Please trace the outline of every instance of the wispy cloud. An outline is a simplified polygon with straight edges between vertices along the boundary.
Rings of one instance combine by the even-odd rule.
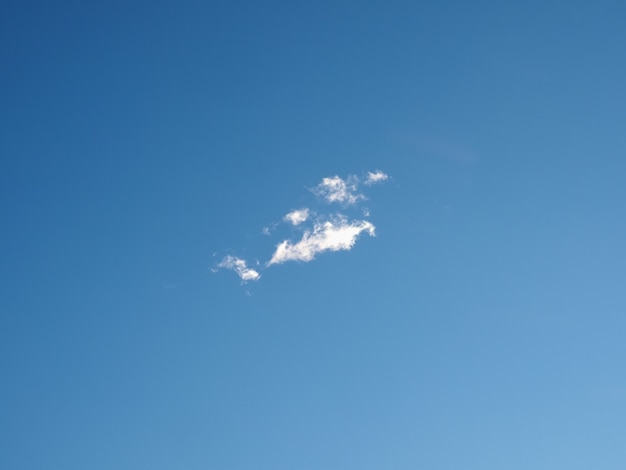
[[[368,172],[367,175],[365,182],[366,185],[371,185],[380,182],[386,181],[389,177],[387,174],[379,170],[378,170],[374,172]]]
[[[478,157],[475,152],[466,146],[458,143],[448,138],[442,138],[430,135],[418,134],[407,134],[399,137],[409,145],[417,147],[421,152],[458,164],[464,164],[469,165],[474,164],[478,161]]]
[[[304,209],[295,210],[285,215],[283,219],[287,221],[296,226],[308,220],[309,216],[309,208],[302,208]]]
[[[369,221],[370,211],[359,203],[367,199],[361,191],[372,185],[387,181],[390,177],[379,169],[358,176],[352,175],[342,178],[336,175],[323,178],[320,183],[309,190],[318,198],[311,205],[290,211],[280,219],[262,228],[261,233],[267,236],[274,236],[274,232],[285,222],[293,227],[289,231],[300,233],[293,239],[284,238],[275,247],[268,262],[261,264],[256,261],[256,269],[249,267],[244,259],[233,256],[226,256],[211,270],[215,272],[221,269],[232,270],[240,277],[243,283],[259,280],[264,269],[290,261],[310,262],[323,252],[349,251],[354,247],[361,234],[365,233],[375,237],[375,226]],[[351,213],[351,217],[330,211],[327,204],[338,204],[342,212]],[[355,209],[360,212],[361,216],[354,216]]]
[[[357,177],[349,177],[346,181],[338,176],[329,177],[323,178],[322,182],[316,186],[313,190],[314,193],[329,203],[333,203],[336,202],[348,205],[354,204],[360,200],[364,199],[364,195],[357,193],[358,181]]]
[[[369,222],[362,220],[348,221],[342,216],[338,216],[335,220],[315,223],[313,229],[305,231],[300,241],[294,244],[287,240],[279,244],[267,265],[281,264],[288,261],[302,261],[307,262],[313,260],[317,254],[328,251],[351,250],[361,232],[366,232],[371,236],[375,236],[375,226]]]
[[[232,256],[226,256],[217,266],[221,268],[229,269],[235,271],[244,282],[250,281],[251,280],[255,281],[261,278],[260,274],[254,269],[248,267],[246,261],[242,259]]]

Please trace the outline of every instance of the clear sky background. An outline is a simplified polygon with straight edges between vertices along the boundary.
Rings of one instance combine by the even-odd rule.
[[[620,1],[432,2],[199,2],[45,2],[8,0],[0,11],[0,289],[0,469],[414,470],[493,469],[626,469],[626,159],[626,4]],[[390,175],[385,183],[360,188],[366,197],[348,218],[365,218],[377,228],[375,238],[363,232],[350,250],[320,253],[314,260],[264,266],[281,240],[299,241],[298,229],[280,221],[287,212],[305,207],[343,213],[348,207],[328,205],[311,191],[326,177],[362,178],[375,169]],[[217,266],[227,255],[245,259],[262,277],[242,284],[236,273]]]

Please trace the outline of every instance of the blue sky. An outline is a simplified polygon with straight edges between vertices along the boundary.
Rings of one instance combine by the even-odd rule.
[[[623,2],[364,2],[8,2],[0,16],[0,214],[2,218],[0,277],[0,467],[14,469],[430,469],[622,469],[626,467],[626,293],[625,155],[626,151],[626,38]],[[359,235],[307,258],[268,264],[281,242],[292,248],[327,222],[334,228],[361,226]],[[324,177],[356,184],[357,204],[324,201]],[[218,266],[226,259],[242,259],[261,276],[243,283],[236,273]],[[305,225],[292,225],[284,216],[308,207]],[[366,186],[368,171],[390,176],[379,184]]]

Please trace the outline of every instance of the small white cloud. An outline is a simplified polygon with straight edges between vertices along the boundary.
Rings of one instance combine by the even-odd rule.
[[[351,250],[359,235],[365,231],[371,236],[375,235],[375,226],[367,221],[349,221],[340,216],[337,220],[320,223],[316,223],[312,231],[307,230],[300,241],[294,244],[287,240],[279,244],[267,265],[279,264],[289,261],[302,261],[307,262],[313,260],[317,254],[328,251]]]
[[[247,267],[245,260],[232,256],[226,256],[218,265],[218,267],[228,269],[235,271],[244,282],[252,280],[256,281],[261,277],[259,273],[255,270]]]
[[[220,269],[228,269],[234,271],[241,279],[243,284],[261,279],[260,271],[275,264],[282,264],[288,261],[308,262],[314,260],[318,254],[326,252],[347,251],[352,249],[363,232],[375,237],[375,226],[367,220],[371,213],[363,203],[367,199],[363,193],[369,186],[389,180],[390,176],[379,170],[365,172],[359,176],[349,175],[345,178],[334,176],[326,177],[316,186],[310,189],[320,201],[331,204],[336,202],[344,209],[359,210],[362,215],[357,219],[350,219],[340,214],[330,215],[328,207],[320,209],[317,204],[311,209],[304,207],[290,211],[280,219],[261,228],[261,233],[266,236],[273,235],[278,226],[285,222],[293,226],[297,226],[302,235],[299,240],[284,240],[275,246],[275,250],[270,259],[262,265],[257,260],[254,269],[244,260],[234,256],[227,256],[218,264],[214,264],[210,271],[216,272]]]
[[[367,185],[371,185],[380,182],[386,181],[389,177],[387,174],[379,170],[378,170],[374,172],[368,172],[367,177],[365,183]]]
[[[364,199],[363,195],[356,192],[358,183],[355,177],[349,177],[347,181],[337,176],[323,178],[321,183],[316,186],[313,190],[315,194],[321,197],[330,203],[336,202],[350,205],[355,203],[359,200]]]
[[[285,215],[283,219],[291,223],[296,226],[308,220],[309,216],[309,208],[304,208],[299,210],[295,210]]]

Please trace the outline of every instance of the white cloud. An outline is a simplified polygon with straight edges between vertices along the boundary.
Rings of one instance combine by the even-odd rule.
[[[210,268],[214,272],[220,269],[232,270],[240,277],[243,283],[260,280],[261,276],[258,270],[291,261],[311,262],[318,254],[326,252],[347,251],[352,249],[363,232],[375,237],[375,226],[366,220],[371,214],[362,202],[368,200],[363,193],[369,186],[389,180],[389,176],[381,170],[375,170],[359,175],[348,175],[345,179],[335,175],[323,178],[321,182],[310,190],[319,200],[313,205],[292,210],[278,220],[262,228],[261,233],[266,236],[273,236],[276,229],[284,222],[297,227],[302,234],[299,240],[284,240],[277,244],[271,258],[261,266],[257,261],[254,269],[248,266],[245,260],[232,256],[227,256],[218,264]],[[346,210],[359,210],[362,214],[356,219],[350,219],[346,216],[339,214],[332,215],[328,206],[319,202],[332,204],[336,203]]]
[[[255,270],[251,268],[247,267],[246,261],[242,259],[232,256],[226,256],[218,265],[218,267],[228,269],[235,271],[244,282],[252,280],[256,281],[261,277],[259,273]]]
[[[328,221],[321,223],[316,223],[312,231],[307,230],[300,241],[294,244],[287,240],[279,244],[267,265],[279,264],[289,261],[303,261],[307,262],[313,260],[318,253],[328,251],[351,250],[359,235],[365,231],[371,236],[375,235],[375,226],[367,221],[358,220],[348,222],[344,217],[340,217],[334,221]]]
[[[299,210],[295,210],[285,215],[283,219],[291,223],[296,226],[308,220],[309,216],[309,208],[304,208]]]
[[[386,181],[389,177],[387,174],[381,171],[378,170],[374,172],[369,172],[367,173],[367,177],[365,183],[367,185],[371,185],[379,182]]]
[[[353,177],[348,178],[348,180],[344,180],[338,176],[337,176],[323,178],[321,183],[316,186],[313,191],[316,195],[320,196],[330,203],[336,202],[343,203],[348,205],[356,203],[359,200],[364,199],[363,195],[356,192],[358,181]]]

